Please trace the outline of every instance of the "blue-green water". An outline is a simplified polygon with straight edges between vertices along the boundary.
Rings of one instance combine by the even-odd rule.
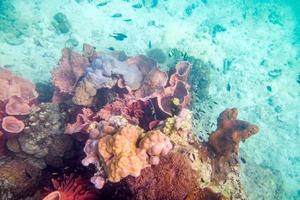
[[[194,113],[204,108],[207,112],[199,117],[195,115],[194,128],[200,135],[204,129],[211,131],[216,127],[205,120],[214,122],[218,114],[226,107],[239,107],[241,117],[259,125],[261,132],[242,144],[240,156],[246,161],[242,165],[242,180],[249,199],[300,199],[300,49],[300,1],[294,0],[287,1],[221,0],[126,0],[0,0],[0,65],[5,67],[35,82],[49,81],[50,72],[60,58],[60,51],[64,46],[80,50],[83,43],[89,43],[104,51],[123,50],[129,54],[146,53],[150,51],[161,63],[162,68],[168,67],[164,60],[171,55],[170,50],[174,48],[200,59],[206,64],[199,69],[203,77],[193,83],[205,88],[192,105]],[[164,54],[152,50],[160,47]]]

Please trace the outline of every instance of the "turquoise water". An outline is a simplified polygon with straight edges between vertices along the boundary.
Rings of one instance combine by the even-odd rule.
[[[296,0],[292,1],[216,0],[143,0],[137,1],[121,0],[0,0],[0,65],[10,69],[20,75],[37,83],[50,81],[51,69],[57,65],[63,47],[73,48],[80,51],[83,43],[89,43],[103,51],[123,50],[129,54],[145,53],[156,58],[165,70],[168,66],[164,59],[175,54],[175,49],[203,61],[203,65],[197,65],[200,78],[193,78],[192,84],[201,88],[192,87],[197,93],[192,105],[194,113],[205,110],[201,115],[194,115],[194,129],[201,135],[203,129],[211,131],[215,129],[215,120],[219,113],[227,107],[238,107],[241,117],[259,125],[261,132],[242,144],[240,156],[243,160],[242,169],[242,180],[249,199],[300,199],[300,41],[300,2]]]

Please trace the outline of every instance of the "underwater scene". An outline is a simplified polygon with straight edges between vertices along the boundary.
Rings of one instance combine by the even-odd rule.
[[[47,0],[0,0],[0,200],[237,200],[300,200],[300,1],[296,0]]]

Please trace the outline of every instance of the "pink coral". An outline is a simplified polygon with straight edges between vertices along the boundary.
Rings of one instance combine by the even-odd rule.
[[[16,118],[12,116],[7,116],[3,118],[2,123],[2,127],[6,132],[11,133],[19,133],[24,129],[25,125],[23,122],[24,121],[19,120]]]
[[[28,102],[32,102],[34,100],[38,97],[38,93],[36,92],[35,87],[31,82],[24,79],[13,74],[9,71],[5,69],[0,68],[0,89],[1,87],[0,96],[0,101],[4,102],[6,101],[10,98],[14,96],[20,97],[23,100]]]
[[[83,108],[81,113],[77,114],[76,119],[77,120],[73,123],[69,123],[66,127],[64,132],[67,134],[71,134],[80,132],[86,128],[87,128],[90,123],[92,123],[92,119],[94,114],[91,109],[87,108]]]
[[[21,98],[17,96],[14,96],[9,98],[8,102],[5,107],[5,112],[9,115],[27,115],[31,112],[31,108],[28,103]]]
[[[157,165],[159,162],[159,156],[166,156],[168,153],[172,148],[172,143],[171,143],[169,138],[160,131],[158,130],[148,131],[144,138],[140,141],[139,146],[142,150],[145,150],[150,157],[150,164]]]

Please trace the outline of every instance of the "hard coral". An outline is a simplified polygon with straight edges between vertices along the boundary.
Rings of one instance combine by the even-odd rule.
[[[6,132],[15,134],[18,133],[22,132],[25,126],[23,121],[19,120],[16,118],[12,116],[7,116],[2,119],[2,127]]]
[[[217,125],[217,129],[209,137],[209,146],[212,150],[213,154],[213,178],[217,180],[224,180],[228,172],[231,171],[231,166],[235,166],[238,162],[238,156],[237,158],[239,146],[240,141],[243,141],[259,131],[258,127],[245,121],[239,120],[237,118],[238,112],[236,108],[231,109],[227,109],[220,114],[218,120]]]
[[[41,172],[38,168],[33,165],[28,163],[22,158],[13,158],[8,157],[1,159],[0,166],[0,194],[1,200],[5,200],[22,199],[34,193],[39,183]]]
[[[69,175],[71,176],[65,176],[63,180],[58,180],[52,179],[52,183],[55,190],[47,195],[43,200],[96,200],[97,198],[96,192],[91,186],[88,180],[85,179],[81,177],[76,177],[73,175]]]
[[[31,109],[31,108],[28,103],[21,98],[17,96],[13,96],[9,98],[8,102],[5,107],[5,112],[9,115],[28,115],[30,113]]]
[[[45,168],[47,164],[56,167],[61,166],[63,157],[70,150],[72,146],[72,139],[67,135],[63,135],[63,130],[65,122],[65,113],[61,113],[58,105],[51,103],[42,103],[40,106],[40,110],[33,112],[26,118],[24,131],[16,137],[8,140],[7,145],[8,149],[13,152],[18,156],[25,158],[31,159],[41,168]]]

